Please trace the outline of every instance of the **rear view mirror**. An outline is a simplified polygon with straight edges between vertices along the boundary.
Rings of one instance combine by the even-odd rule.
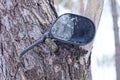
[[[53,24],[50,31],[50,35],[57,40],[60,41],[67,43],[80,45],[84,45],[92,41],[95,35],[95,27],[93,22],[89,19],[85,17],[73,14],[67,13],[68,14],[61,15]]]
[[[57,18],[55,22],[53,24],[50,30],[43,35],[43,37],[38,40],[33,44],[29,46],[24,50],[21,52],[20,57],[21,57],[28,51],[40,43],[44,42],[44,41],[47,37],[57,40],[55,41],[59,41],[65,43],[76,45],[85,45],[92,41],[95,35],[95,31],[96,32],[94,23],[89,19],[85,17],[74,14],[69,13],[65,13],[67,14],[64,14]]]

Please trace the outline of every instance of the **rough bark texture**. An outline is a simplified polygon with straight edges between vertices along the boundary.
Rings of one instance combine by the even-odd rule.
[[[58,42],[56,43],[52,41],[54,40],[48,39],[43,44],[38,46],[31,50],[21,59],[19,59],[20,52],[26,48],[27,46],[31,44],[42,36],[50,27],[57,17],[57,15],[53,5],[53,1],[51,0],[1,0],[0,3],[0,80],[86,80],[88,79],[88,75],[90,62],[90,55],[92,54],[88,53],[91,51],[92,46],[91,42],[87,47],[82,47],[71,45],[65,44]],[[86,16],[91,18],[95,23],[96,24],[98,24],[102,10],[103,4],[103,0],[94,0],[89,0],[88,5],[88,9],[89,7],[90,11],[84,13],[88,14]],[[97,5],[93,6],[92,1]],[[93,11],[93,13],[91,8],[96,8]],[[91,11],[91,14],[87,13]]]
[[[117,76],[117,80],[119,80],[120,78],[119,74],[120,76],[120,46],[119,33],[118,19],[118,15],[116,5],[116,0],[111,0],[111,8],[113,20],[114,31],[115,43],[115,47],[116,57],[115,55],[116,59],[115,58],[116,62],[116,68]]]

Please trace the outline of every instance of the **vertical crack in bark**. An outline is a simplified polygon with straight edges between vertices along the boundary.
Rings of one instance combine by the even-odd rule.
[[[2,27],[1,17],[0,15],[0,35],[2,32],[2,28],[1,25]]]
[[[57,11],[56,10],[54,6],[54,2],[52,0],[48,0],[49,4],[51,8],[52,10],[53,8],[53,12],[56,18],[58,17]]]
[[[68,63],[68,68],[70,80],[73,80],[72,77],[71,67]]]
[[[4,54],[3,51],[3,43],[1,41],[1,54],[3,55]]]
[[[46,80],[47,80],[47,76],[46,69],[44,61],[44,57],[42,57],[43,66],[44,74],[43,78]]]
[[[70,80],[74,80],[72,78],[71,68],[69,67],[72,65],[69,64],[67,58],[66,60],[67,66],[68,68],[68,72]]]

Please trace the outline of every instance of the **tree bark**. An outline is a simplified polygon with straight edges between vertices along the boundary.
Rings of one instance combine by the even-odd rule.
[[[120,72],[120,68],[119,70],[120,66],[120,62],[119,64],[120,58],[120,46],[119,33],[118,19],[118,15],[116,5],[116,0],[111,0],[111,8],[113,20],[114,31],[115,45],[115,49],[116,57],[115,55],[116,66],[117,80],[119,80],[120,78],[119,76]]]
[[[42,44],[29,51],[22,59],[19,59],[20,52],[26,48],[26,47],[34,42],[42,36],[51,26],[57,17],[57,14],[53,5],[53,1],[51,0],[1,0],[0,3],[0,80],[88,80],[88,75],[90,63],[90,52],[92,47],[92,43],[91,43],[86,46],[80,47],[82,46],[77,46],[65,44],[59,42],[55,43],[54,41],[50,39],[46,39],[45,43]],[[103,4],[103,0],[89,0],[87,10],[86,8],[85,16],[89,17],[90,18],[95,22],[96,26],[98,26],[99,21],[102,11]],[[92,10],[93,6],[92,1],[97,4],[94,6],[94,10]]]

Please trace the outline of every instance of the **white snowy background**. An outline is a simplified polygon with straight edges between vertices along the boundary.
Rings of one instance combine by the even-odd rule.
[[[95,39],[93,46],[92,55],[91,59],[92,59],[91,65],[92,79],[93,80],[116,80],[116,76],[115,61],[115,52],[114,35],[113,27],[112,16],[111,9],[110,0],[105,0],[104,3],[104,7],[103,12],[101,18],[101,19],[98,30],[97,31]],[[79,4],[78,0],[72,0],[73,3],[71,8],[68,8],[64,7],[67,2],[66,0],[62,0],[59,4],[56,5],[56,7],[58,10],[59,15],[61,15],[61,14],[70,12],[72,13],[79,14]],[[119,16],[120,16],[120,11],[119,12],[120,4],[120,0],[117,0],[118,6],[117,5]],[[119,19],[118,24],[120,28],[120,17],[118,18]],[[85,1],[87,0],[83,0]]]
[[[95,41],[93,46],[94,48],[93,47],[92,60],[91,64],[92,72],[92,76],[93,80],[116,80],[115,62],[115,50],[114,37],[113,26],[112,17],[110,4],[110,0],[105,0],[104,7],[101,19],[99,26],[99,28],[96,35]]]

